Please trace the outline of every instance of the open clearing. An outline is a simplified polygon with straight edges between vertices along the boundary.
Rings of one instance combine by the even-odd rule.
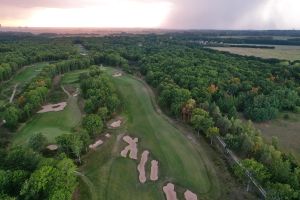
[[[282,116],[278,119],[263,123],[254,123],[255,127],[261,130],[263,136],[270,142],[272,141],[272,137],[274,136],[278,137],[279,147],[279,148],[288,153],[292,153],[300,163],[300,148],[299,144],[300,138],[300,114],[295,114],[289,113],[290,118],[291,119],[287,120],[282,119]]]
[[[128,75],[124,75],[113,79],[117,87],[123,98],[125,107],[124,116],[126,123],[119,128],[114,130],[110,140],[102,145],[98,149],[87,154],[83,159],[85,164],[81,169],[82,174],[90,180],[96,190],[92,190],[90,186],[86,185],[84,179],[79,183],[80,199],[84,200],[93,198],[98,199],[113,200],[117,199],[128,200],[152,200],[164,199],[163,187],[167,182],[171,182],[180,188],[185,188],[195,192],[199,196],[209,199],[220,199],[222,195],[223,189],[216,174],[215,167],[211,160],[210,155],[205,148],[189,139],[175,127],[166,120],[165,116],[156,112],[153,105],[153,97],[148,88],[140,81]],[[139,181],[139,175],[137,169],[141,154],[145,150],[149,150],[151,159],[159,161],[159,180],[155,182],[148,181],[142,185]],[[121,139],[127,134],[138,139],[138,159],[134,160],[127,158],[123,158],[119,153],[128,145]],[[147,170],[147,178],[150,174],[151,163],[148,161],[145,167]],[[185,191],[179,191],[177,195],[183,197]],[[114,69],[108,68],[108,72],[112,74]]]
[[[283,60],[289,60],[293,61],[296,60],[300,60],[300,46],[287,46],[283,45],[279,46],[280,45],[275,45],[275,49],[266,49],[254,48],[234,47],[211,47],[211,49],[228,52],[235,54],[248,56],[252,56],[264,58],[275,58]]]

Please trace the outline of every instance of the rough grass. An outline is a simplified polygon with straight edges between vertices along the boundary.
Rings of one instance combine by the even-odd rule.
[[[123,116],[126,120],[126,126],[116,131],[108,141],[95,152],[89,153],[84,159],[85,164],[81,170],[93,184],[95,190],[88,190],[86,186],[80,187],[80,199],[91,199],[90,191],[97,192],[92,195],[99,199],[113,200],[118,199],[126,200],[155,199],[165,199],[161,188],[166,182],[171,181],[179,188],[186,188],[197,193],[200,199],[220,199],[222,194],[223,189],[216,174],[214,165],[210,157],[208,151],[193,140],[188,139],[184,134],[167,121],[163,115],[156,112],[152,103],[152,97],[146,86],[141,82],[127,75],[113,79],[118,89],[123,98],[125,110]],[[150,157],[159,161],[159,181],[155,182],[148,181],[144,184],[140,184],[138,178],[137,167],[138,161],[134,161],[127,158],[120,157],[120,152],[124,146],[124,142],[116,135],[125,133],[139,138],[138,149],[139,147],[139,159],[143,150],[150,150]],[[108,68],[107,72],[112,73],[112,70]],[[177,195],[182,197],[182,194]]]
[[[221,51],[229,52],[235,54],[248,56],[252,56],[264,58],[275,58],[283,60],[289,60],[293,61],[296,60],[300,60],[300,46],[275,46],[275,49],[265,49],[253,48],[233,47],[210,47],[213,49]]]
[[[284,152],[291,153],[292,153],[300,163],[300,114],[286,113],[282,113],[280,117],[278,119],[263,123],[254,123],[255,127],[261,130],[262,134],[266,139],[266,140],[270,142],[272,141],[272,137],[274,136],[278,137],[279,144],[279,148],[281,148]],[[287,120],[282,118],[286,114],[288,114],[290,119]]]

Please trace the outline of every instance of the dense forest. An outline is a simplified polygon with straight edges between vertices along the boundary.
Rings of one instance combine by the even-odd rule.
[[[1,37],[0,52],[0,82],[7,80],[19,69],[23,66],[39,62],[60,60],[64,59],[68,59],[72,55],[76,55],[77,51],[71,41],[67,40],[57,39],[52,39],[41,37],[23,38],[12,41],[9,39],[12,37]]]
[[[146,35],[148,36],[111,37],[82,39],[82,44],[101,59],[104,64],[117,63],[127,71],[143,75],[149,84],[155,88],[159,95],[158,101],[162,107],[174,117],[185,121],[195,128],[198,134],[202,133],[213,141],[214,136],[220,135],[226,142],[229,148],[235,150],[243,160],[242,162],[245,167],[268,191],[267,199],[299,199],[300,185],[300,169],[299,165],[292,155],[286,155],[278,149],[278,141],[274,140],[271,144],[265,143],[259,131],[255,129],[251,122],[245,123],[238,119],[238,112],[243,113],[245,117],[258,122],[274,119],[281,111],[300,112],[300,68],[296,65],[283,65],[277,60],[266,60],[255,58],[251,58],[228,54],[202,48],[198,45],[171,37],[167,36]],[[245,180],[245,169],[235,166],[234,173],[241,181]]]
[[[188,96],[199,102],[214,102],[220,107],[221,111],[231,117],[236,117],[238,112],[242,112],[248,118],[254,121],[264,121],[276,118],[277,114],[281,111],[288,111],[299,112],[300,68],[292,65],[288,66],[282,66],[279,61],[248,58],[218,52],[201,48],[196,45],[182,45],[175,41],[164,36],[160,37],[154,36],[128,38],[126,40],[122,37],[103,38],[96,41],[92,39],[86,45],[88,49],[93,49],[102,53],[94,52],[98,57],[102,57],[101,61],[108,65],[114,62],[108,60],[113,60],[128,70],[128,62],[134,66],[139,66],[140,72],[144,75],[150,84],[159,89],[161,96],[161,103],[165,105],[169,105],[172,113],[177,116],[182,105],[172,105],[174,94],[176,97],[176,91],[172,89],[177,87],[190,91]]]

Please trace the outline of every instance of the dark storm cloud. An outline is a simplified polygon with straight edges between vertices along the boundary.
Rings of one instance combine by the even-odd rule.
[[[265,4],[269,0],[252,0],[248,1],[244,0],[173,0],[174,7],[173,12],[169,17],[164,26],[170,27],[181,28],[203,28],[207,29],[212,28],[218,28],[222,29],[227,28],[235,28],[243,18],[253,17],[253,20],[255,20],[255,11]]]

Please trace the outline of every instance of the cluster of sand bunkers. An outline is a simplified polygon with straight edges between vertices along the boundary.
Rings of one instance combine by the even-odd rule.
[[[104,143],[104,141],[100,139],[98,140],[94,143],[89,145],[89,148],[94,150],[98,149],[96,148],[98,147]],[[118,120],[114,121],[108,125],[110,129],[111,128],[117,128],[121,126],[122,120],[120,119],[116,119]],[[107,139],[111,137],[112,136],[108,133],[106,133],[105,136]]]
[[[131,159],[136,160],[138,159],[138,147],[137,149],[138,138],[133,138],[127,135],[123,137],[123,141],[127,143],[128,144],[121,152],[121,156],[126,158],[127,156]],[[140,183],[145,183],[147,180],[145,168],[150,153],[148,150],[144,150],[142,153],[140,161],[137,167],[137,169],[139,173],[139,179]],[[174,184],[170,183],[169,183],[163,187],[163,191],[165,195],[167,200],[178,200],[177,195],[176,193]],[[150,181],[157,181],[158,179],[158,163],[160,163],[156,160],[152,160],[151,163]],[[184,194],[185,199],[188,200],[198,200],[197,195],[190,191],[191,190],[186,190]]]
[[[175,200],[179,199],[177,197],[177,193],[176,193],[174,184],[170,183],[167,184],[167,185],[163,187],[163,190],[166,196],[166,199],[169,200]],[[198,199],[196,194],[195,194],[189,190],[186,190],[184,194],[185,199],[188,200],[196,200]]]
[[[129,136],[124,136],[123,139],[128,145],[121,151],[121,156],[126,158],[128,154],[130,159],[137,160],[138,155],[137,157],[138,151],[137,146],[138,138],[132,138]],[[146,150],[142,152],[140,163],[138,164],[137,169],[139,173],[139,179],[140,183],[145,183],[147,180],[145,168],[147,161],[148,161],[148,157],[150,153],[150,152]],[[152,160],[151,163],[151,167],[150,180],[153,181],[157,181],[158,179],[158,161],[156,160]]]

